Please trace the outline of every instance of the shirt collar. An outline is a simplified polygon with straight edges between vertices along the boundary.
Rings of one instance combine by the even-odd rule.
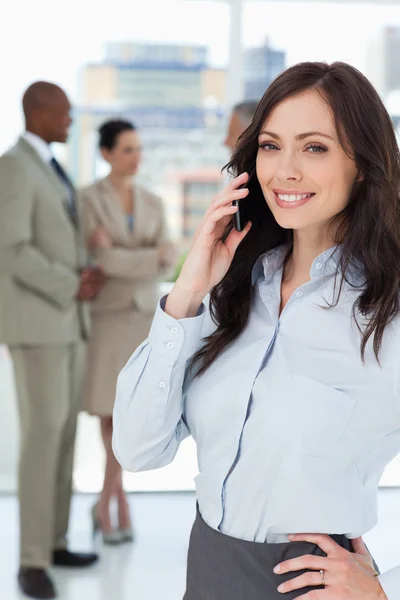
[[[22,136],[25,141],[29,143],[30,146],[37,152],[40,157],[45,163],[49,163],[53,158],[50,147],[41,137],[26,130]]]
[[[286,246],[282,245],[277,247],[262,255],[257,260],[252,271],[252,284],[254,286],[260,275],[264,274],[265,280],[268,280],[276,271],[280,269],[283,265],[287,250]]]
[[[277,247],[262,255],[257,260],[252,271],[252,285],[255,285],[259,277],[263,274],[266,281],[270,280],[273,274],[277,272],[283,265],[288,250],[287,246],[283,245]],[[320,254],[313,262],[310,272],[310,278],[313,280],[333,274],[340,268],[340,246],[335,246]],[[359,284],[360,280],[361,270],[354,265],[350,265],[346,274],[346,278],[352,283]]]

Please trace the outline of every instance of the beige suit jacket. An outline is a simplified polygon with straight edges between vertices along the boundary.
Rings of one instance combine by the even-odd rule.
[[[67,344],[78,341],[83,328],[87,327],[86,318],[74,300],[79,282],[78,269],[84,262],[83,249],[78,232],[69,217],[67,206],[67,193],[54,171],[22,137],[17,144],[0,158],[0,342],[8,345]]]
[[[107,279],[105,286],[92,306],[93,314],[106,312],[124,310],[135,307],[140,313],[153,314],[159,294],[157,279],[164,278],[173,271],[174,264],[160,268],[158,257],[158,246],[169,241],[168,233],[163,204],[160,198],[140,186],[135,185],[134,212],[134,221],[133,232],[129,229],[126,215],[109,178],[107,177],[80,191],[78,195],[78,204],[80,209],[84,236],[87,241],[96,226],[103,224],[113,239],[113,248],[98,250],[91,258],[104,269]]]

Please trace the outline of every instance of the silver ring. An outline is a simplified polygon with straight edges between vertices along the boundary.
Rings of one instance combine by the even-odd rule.
[[[321,585],[325,586],[325,574],[324,570],[320,570],[321,581]]]

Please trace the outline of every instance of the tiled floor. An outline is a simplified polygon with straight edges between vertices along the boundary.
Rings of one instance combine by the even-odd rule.
[[[60,600],[181,600],[184,588],[186,554],[188,539],[195,512],[195,499],[192,493],[174,494],[136,494],[131,497],[132,511],[135,516],[137,539],[135,545],[114,548],[104,547],[97,541],[96,545],[101,553],[101,561],[97,566],[79,572],[59,570],[53,572],[59,591]],[[400,489],[383,489],[380,493],[380,524],[364,538],[382,570],[386,570],[400,563]],[[15,580],[17,568],[17,503],[13,496],[2,496],[0,500],[0,600],[19,600],[23,597],[18,592]],[[92,548],[89,518],[89,511],[94,499],[87,495],[79,495],[74,498],[71,532],[71,547],[82,550]]]

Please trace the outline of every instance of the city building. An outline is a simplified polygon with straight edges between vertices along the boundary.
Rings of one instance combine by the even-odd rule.
[[[249,48],[244,51],[244,78],[245,98],[249,100],[260,99],[270,84],[286,67],[286,53],[282,50],[276,50],[271,48],[268,38],[262,46]]]
[[[383,28],[375,35],[370,44],[368,50],[367,75],[378,91],[384,100],[387,100],[391,93],[400,90],[400,27],[390,26]]]
[[[223,143],[227,117],[226,108],[226,70],[209,66],[207,48],[203,46],[129,43],[107,43],[105,57],[101,63],[85,65],[80,75],[80,97],[76,107],[69,149],[69,168],[77,184],[83,185],[102,175],[106,168],[97,149],[97,130],[100,124],[110,118],[126,118],[134,122],[140,130],[144,148],[143,164],[138,177],[165,200],[173,236],[186,246],[192,231],[189,215],[191,208],[191,189],[193,193],[193,212],[198,215],[199,185],[209,186],[210,172],[218,172],[215,182],[217,187],[221,179],[219,171],[228,159]],[[185,172],[190,172],[195,185],[188,188]]]

